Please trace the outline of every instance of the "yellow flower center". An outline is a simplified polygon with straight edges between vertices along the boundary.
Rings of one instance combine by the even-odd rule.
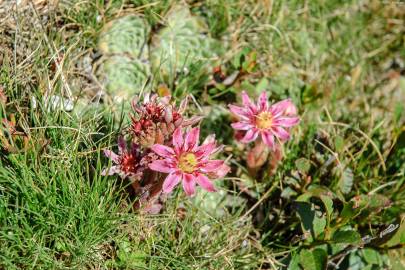
[[[198,161],[196,156],[192,153],[185,153],[180,156],[179,161],[178,167],[184,172],[187,173],[192,173],[196,168],[198,164]]]
[[[260,129],[267,129],[271,127],[273,122],[273,118],[271,113],[269,112],[260,112],[256,117],[256,126]]]

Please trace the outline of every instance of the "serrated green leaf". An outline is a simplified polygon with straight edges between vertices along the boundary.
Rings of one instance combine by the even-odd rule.
[[[310,189],[305,193],[300,195],[297,199],[297,201],[308,202],[311,197],[316,197],[320,199],[324,205],[326,212],[328,220],[328,225],[330,221],[333,213],[333,199],[337,196],[327,189],[323,187],[315,187]]]
[[[305,202],[309,201],[309,200],[312,196],[312,194],[308,192],[301,194],[297,199],[296,201],[301,202]]]
[[[365,200],[368,200],[368,208],[370,208],[372,210],[379,210],[386,207],[390,206],[391,202],[390,199],[383,195],[379,194],[371,194],[369,195],[363,195],[367,197],[364,197]]]

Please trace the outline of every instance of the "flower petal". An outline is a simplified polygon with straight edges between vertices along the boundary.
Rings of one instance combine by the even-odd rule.
[[[286,99],[281,101],[280,101],[272,105],[270,109],[274,115],[277,115],[283,113],[288,116],[288,115],[293,116],[297,115],[297,110],[295,106],[292,102],[291,99]]]
[[[291,101],[292,100],[288,100],[290,101],[289,103],[287,108],[284,113],[288,116],[296,116],[298,112],[297,113],[297,108]]]
[[[258,106],[260,110],[267,110],[268,108],[268,99],[266,91],[263,91],[259,97],[258,101],[258,105],[256,106]]]
[[[188,119],[184,119],[182,123],[182,125],[183,127],[190,126],[194,125],[201,121],[204,117],[202,116],[194,116]]]
[[[198,184],[199,185],[204,189],[210,192],[215,192],[216,190],[213,184],[205,175],[201,174],[199,174],[195,179]]]
[[[159,103],[163,104],[164,105],[170,105],[171,96],[169,95],[165,95],[167,96],[164,96],[159,99]],[[156,97],[157,99],[157,94]]]
[[[290,137],[289,133],[284,129],[281,127],[273,127],[272,130],[274,135],[281,139],[283,141],[285,141],[289,139]]]
[[[183,188],[185,192],[188,196],[193,196],[195,193],[195,176],[191,174],[183,174],[183,181],[182,179]]]
[[[110,150],[104,150],[104,155],[109,158],[115,163],[118,164],[119,162],[119,156],[112,151]]]
[[[145,93],[143,99],[143,103],[145,104],[150,102],[150,99],[151,93]]]
[[[242,95],[241,93],[243,105],[248,106],[246,107],[251,106],[253,106],[254,105],[247,94],[246,91],[242,91]]]
[[[125,152],[126,148],[126,142],[124,138],[122,137],[124,136],[119,136],[118,139],[118,151],[119,155],[120,155]]]
[[[182,132],[180,127],[174,131],[172,140],[173,144],[176,149],[180,149],[183,145],[183,137]]]
[[[108,175],[110,175],[108,176],[113,175],[119,172],[119,167],[117,166],[112,166],[109,168],[105,168],[101,173],[102,176]]]
[[[216,176],[216,178],[222,178],[232,169],[229,166],[224,163],[219,169],[214,172]]]
[[[174,169],[172,165],[166,160],[156,160],[149,164],[149,168],[152,170],[165,173],[169,173],[173,172]]]
[[[172,122],[173,118],[173,114],[172,107],[170,106],[166,106],[164,109],[164,116],[166,123],[168,123]]]
[[[162,157],[167,158],[172,158],[175,153],[173,149],[164,145],[158,144],[156,144],[151,147],[151,148],[155,153]]]
[[[186,134],[184,146],[186,151],[189,150],[193,149],[194,147],[198,145],[199,136],[200,130],[199,128],[193,128]]]
[[[242,94],[242,101],[243,105],[250,109],[251,112],[254,113],[257,111],[256,105],[251,101],[249,97],[245,91],[243,91]]]
[[[236,122],[231,124],[232,128],[234,128],[236,130],[247,130],[252,128],[253,126],[251,124],[244,122]]]
[[[270,131],[263,131],[261,135],[262,135],[263,142],[272,149],[274,148],[274,138]]]
[[[195,155],[199,158],[207,157],[213,153],[216,147],[216,143],[214,142],[212,143],[207,143],[200,146],[196,148]]]
[[[178,113],[183,114],[187,108],[188,102],[188,96],[186,96],[180,103],[178,110]]]
[[[245,110],[246,109],[238,106],[232,105],[231,104],[227,106],[229,107],[229,108],[232,113],[239,117],[247,120],[249,116],[249,113]]]
[[[209,160],[200,167],[201,171],[206,172],[211,172],[216,170],[220,168],[224,163],[224,161],[222,160]]]
[[[178,184],[179,184],[182,178],[182,177],[181,173],[174,172],[174,173],[169,174],[164,181],[163,186],[162,188],[164,193],[168,193],[172,192],[173,188]]]
[[[287,127],[291,127],[297,125],[300,121],[301,120],[297,117],[282,117],[275,119],[273,122],[274,125],[278,126]]]
[[[139,150],[139,146],[135,143],[131,143],[131,148],[130,150],[132,155],[136,157],[139,157],[140,154]]]
[[[202,144],[203,145],[210,143],[215,143],[215,134],[212,134],[208,135],[205,139]]]
[[[241,140],[242,143],[248,143],[253,141],[258,137],[259,133],[257,129],[251,129],[247,131],[245,135]]]

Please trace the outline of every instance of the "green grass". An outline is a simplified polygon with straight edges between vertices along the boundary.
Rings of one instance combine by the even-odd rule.
[[[405,157],[405,76],[405,5],[399,1],[187,1],[192,12],[201,16],[207,24],[211,36],[218,39],[225,49],[223,55],[214,61],[227,76],[242,68],[245,72],[231,86],[210,84],[211,66],[202,69],[202,62],[195,62],[188,72],[173,73],[165,83],[179,100],[186,94],[193,94],[206,117],[202,124],[203,135],[215,133],[219,141],[227,145],[223,154],[232,167],[232,173],[217,185],[222,192],[215,195],[202,193],[195,199],[188,199],[179,187],[167,200],[160,215],[143,215],[132,209],[133,198],[126,191],[126,183],[115,177],[101,177],[101,170],[109,164],[101,150],[115,148],[116,137],[127,124],[127,104],[117,105],[107,95],[100,104],[85,105],[72,112],[48,111],[41,101],[45,93],[80,96],[80,101],[90,99],[100,88],[94,72],[86,70],[86,60],[97,66],[97,37],[106,23],[122,15],[136,12],[142,15],[151,26],[154,35],[164,24],[164,16],[177,1],[98,1],[63,1],[49,10],[40,4],[20,6],[7,18],[9,3],[0,3],[0,39],[0,87],[9,99],[0,105],[0,118],[15,119],[18,135],[13,135],[2,124],[0,160],[0,269],[284,269],[323,269],[312,264],[327,258],[329,269],[339,262],[341,269],[404,269]],[[292,140],[284,146],[285,157],[273,176],[261,171],[253,178],[246,173],[245,150],[232,138],[231,118],[224,106],[238,101],[242,89],[254,96],[267,89],[272,101],[291,97],[298,106],[302,122],[294,131]],[[391,224],[402,224],[397,233],[362,246],[358,237],[376,236]],[[303,228],[310,226],[313,236],[303,239]],[[189,113],[200,111],[193,102]],[[32,97],[36,98],[39,107],[33,108]],[[155,90],[150,83],[144,91]],[[243,192],[242,186],[248,187],[249,192]],[[159,84],[161,79],[156,77],[154,83]]]

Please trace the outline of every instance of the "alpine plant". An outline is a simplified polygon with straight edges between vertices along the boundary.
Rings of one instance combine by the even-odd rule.
[[[187,105],[187,99],[182,100],[178,108],[172,101],[170,96],[160,97],[155,94],[146,94],[142,102],[136,96],[132,103],[132,109],[130,125],[124,137],[120,136],[118,140],[118,153],[106,149],[104,153],[112,162],[112,166],[103,170],[102,175],[110,175],[117,174],[123,179],[130,181],[132,189],[131,193],[139,199],[134,203],[134,208],[140,208],[149,213],[158,213],[162,208],[165,198],[161,193],[170,193],[176,185],[182,182],[186,194],[190,196],[195,194],[195,188],[196,184],[209,191],[216,191],[212,181],[225,176],[230,169],[222,160],[212,160],[211,157],[223,148],[217,145],[214,136],[208,136],[202,145],[198,144],[200,128],[189,128],[203,119],[199,115],[187,119],[184,115]],[[183,129],[187,128],[191,129],[183,136]]]
[[[199,116],[195,116],[189,119],[185,119],[183,116],[187,106],[188,100],[187,98],[183,100],[178,109],[174,104],[170,102],[171,96],[159,97],[155,94],[152,95],[146,94],[142,103],[141,104],[136,96],[132,103],[132,107],[134,112],[131,118],[131,123],[130,132],[134,142],[143,146],[144,147],[149,147],[156,143],[163,144],[170,139],[173,133],[176,128],[189,126],[197,123],[203,118]]]
[[[252,102],[247,94],[244,90],[242,93],[242,99],[243,107],[232,105],[228,105],[231,112],[238,117],[239,121],[231,124],[234,129],[238,131],[245,131],[244,136],[239,140],[243,143],[249,143],[254,141],[260,137],[261,139],[269,148],[274,150],[277,147],[276,142],[282,143],[290,139],[290,129],[299,123],[300,119],[297,115],[297,109],[290,99],[286,99],[271,105],[268,101],[267,92],[262,92],[258,99],[257,103]]]
[[[139,146],[132,142],[131,145],[128,149],[127,143],[121,135],[118,140],[118,154],[117,154],[110,150],[104,150],[104,155],[111,159],[111,160],[114,165],[109,168],[107,168],[102,171],[102,175],[110,175],[117,174],[121,176],[122,178],[129,177],[133,179],[139,180],[142,176],[144,170],[147,169],[147,164],[143,161],[144,157],[141,152]]]
[[[187,132],[183,135],[181,128],[177,128],[173,135],[171,147],[160,144],[155,144],[150,148],[162,158],[154,161],[148,166],[152,170],[168,174],[164,180],[162,189],[164,193],[169,193],[181,182],[186,195],[191,196],[195,194],[195,188],[197,184],[207,191],[214,192],[215,188],[212,180],[225,176],[228,172],[230,168],[224,164],[224,160],[212,160],[211,156],[218,152],[222,147],[217,145],[214,137],[210,136],[199,146],[199,138],[200,128],[194,128]]]

